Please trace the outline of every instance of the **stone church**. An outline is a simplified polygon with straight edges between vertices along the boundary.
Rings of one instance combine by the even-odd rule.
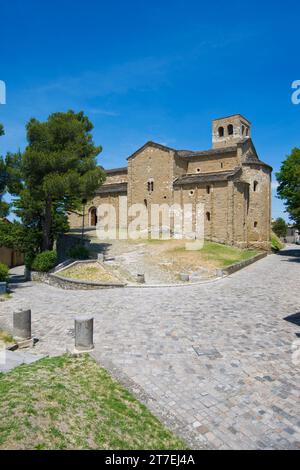
[[[204,203],[205,211],[204,217],[205,221],[204,232],[206,239],[244,248],[251,246],[268,249],[270,245],[271,205],[271,178],[272,168],[260,160],[251,138],[251,123],[239,113],[231,116],[213,120],[212,125],[212,148],[204,151],[178,150],[150,141],[127,158],[127,167],[106,170],[107,177],[105,182],[96,192],[95,196],[86,206],[86,226],[92,227],[97,225],[97,207],[102,203],[111,203],[118,210],[120,196],[127,196],[128,207],[136,203],[143,204],[149,208],[153,204],[192,204],[194,208],[198,202]],[[70,228],[81,227],[83,217],[78,214],[69,214]]]

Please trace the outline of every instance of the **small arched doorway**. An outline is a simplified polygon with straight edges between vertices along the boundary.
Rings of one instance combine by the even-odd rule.
[[[93,207],[89,210],[90,218],[90,226],[91,226],[95,227],[97,224],[97,209],[94,207]]]

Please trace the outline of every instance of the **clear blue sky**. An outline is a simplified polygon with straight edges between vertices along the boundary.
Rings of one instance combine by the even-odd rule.
[[[5,80],[7,87],[7,105],[0,105],[0,121],[5,125],[6,136],[0,139],[0,153],[24,148],[26,142],[24,126],[30,117],[45,119],[50,112],[72,109],[84,110],[95,125],[94,134],[95,142],[104,146],[98,161],[107,168],[126,164],[126,157],[149,139],[174,147],[202,150],[211,147],[211,120],[215,117],[237,113],[245,115],[253,124],[253,139],[261,159],[270,164],[277,172],[281,162],[294,146],[300,146],[300,107],[291,103],[291,83],[300,78],[299,55],[299,29],[300,1],[217,1],[212,2],[167,0],[136,1],[68,0],[16,0],[1,2],[0,57],[0,80]],[[282,216],[283,206],[273,192],[273,217]]]

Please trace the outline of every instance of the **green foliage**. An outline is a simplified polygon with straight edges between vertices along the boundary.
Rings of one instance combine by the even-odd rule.
[[[82,260],[89,259],[89,250],[81,244],[80,244],[73,246],[68,252],[68,256],[75,259]]]
[[[77,210],[81,207],[82,199],[89,199],[105,179],[103,170],[97,166],[96,158],[102,149],[94,145],[91,133],[93,126],[83,112],[76,113],[72,111],[51,114],[45,123],[32,118],[26,126],[28,144],[23,154],[7,155],[7,164],[10,174],[10,181],[8,187],[11,193],[19,197],[15,204],[15,211],[27,229],[32,229],[40,234],[39,251],[51,250],[54,242],[60,234],[68,230],[68,223],[67,216],[70,211]]]
[[[277,235],[273,232],[272,231],[271,238],[271,247],[274,251],[278,251],[282,249],[284,246],[284,245],[280,240]]]
[[[44,251],[36,256],[32,263],[32,268],[34,271],[43,272],[48,272],[52,269],[57,265],[57,255],[56,251]]]
[[[8,266],[2,263],[0,263],[0,282],[6,282],[8,279],[8,274],[9,270]]]
[[[294,148],[289,156],[285,160],[282,164],[280,170],[276,175],[279,185],[277,191],[279,197],[285,201],[286,208],[295,224],[300,228],[300,148]]]
[[[283,218],[277,218],[272,224],[272,229],[275,234],[279,237],[285,237],[287,234],[288,225],[287,224],[284,220]]]

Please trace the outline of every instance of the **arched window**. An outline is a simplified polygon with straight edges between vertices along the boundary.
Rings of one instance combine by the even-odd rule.
[[[92,207],[92,209],[91,207],[89,211],[90,221],[90,226],[94,227],[95,226],[97,225],[97,211],[96,207]]]
[[[151,190],[152,193],[154,190],[154,183],[155,182],[151,181],[151,186],[150,184]]]
[[[219,127],[218,132],[219,137],[223,137],[224,135],[224,128],[223,127]]]
[[[221,162],[220,167],[221,165],[221,169],[223,169],[223,165],[224,167],[223,162]]]
[[[206,217],[207,221],[210,221],[211,220],[211,216],[210,212],[206,212]]]
[[[249,130],[250,129],[246,128],[246,136],[250,135],[249,134]]]
[[[254,228],[257,228],[258,224],[258,222],[256,220],[254,223]]]
[[[227,128],[228,134],[229,135],[233,135],[233,129],[234,131],[233,126],[232,124],[229,124]]]
[[[257,181],[254,181],[253,186],[253,191],[256,192],[257,191],[258,183]]]
[[[208,186],[207,184],[206,189],[207,194],[210,194],[211,189],[209,185]]]

